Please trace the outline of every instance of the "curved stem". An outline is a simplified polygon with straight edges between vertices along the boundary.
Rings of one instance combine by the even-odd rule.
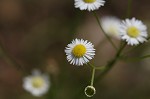
[[[105,74],[106,75],[116,63],[120,56],[123,50],[126,46],[126,43],[124,43],[120,48],[113,59],[109,62],[108,63],[106,66],[97,78],[96,77],[95,83],[99,81],[100,79],[101,81],[102,76],[103,78]]]
[[[108,40],[115,50],[117,50],[117,47],[116,46],[111,39],[105,32],[102,27],[99,19],[96,13],[97,12],[93,12],[94,16],[95,16],[96,20],[97,21],[100,28],[105,36]]]
[[[17,63],[15,59],[12,57],[10,55],[6,50],[1,43],[0,41],[0,52],[1,56],[9,65],[14,66],[19,70],[25,71],[24,72],[26,74],[30,74],[28,73],[27,72],[27,70],[26,72],[24,68],[24,67]]]
[[[126,51],[124,54],[127,54],[135,50],[135,49],[143,47],[143,44],[140,44],[140,45],[133,47]],[[150,37],[148,37],[147,40],[148,42],[150,39]]]
[[[121,59],[125,61],[133,61],[133,62],[141,60],[148,58],[150,58],[150,55],[144,55],[146,56],[136,57],[130,58],[126,57],[128,58],[124,57],[121,56]]]

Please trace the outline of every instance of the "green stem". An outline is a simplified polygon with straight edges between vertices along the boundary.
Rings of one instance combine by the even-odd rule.
[[[23,71],[25,71],[23,72],[28,74],[25,70],[21,65],[17,63],[15,59],[9,55],[9,54],[0,42],[0,52],[1,56],[9,65],[14,66],[19,70],[20,69]]]
[[[111,39],[105,32],[102,27],[99,19],[96,13],[97,12],[93,12],[94,16],[95,16],[96,20],[97,21],[100,28],[105,36],[108,40],[115,50],[117,50],[117,47],[116,46]]]
[[[89,62],[88,65],[91,67],[96,69],[97,70],[101,70],[105,68],[105,66],[95,66]]]
[[[91,84],[89,85],[93,86],[95,74],[95,69],[94,67],[92,71]]]
[[[150,40],[150,37],[148,37],[147,40]]]
[[[144,55],[146,56],[142,56],[138,59],[142,60],[143,59],[150,58],[150,55]]]
[[[126,45],[126,43],[124,43],[120,48],[113,59],[109,62],[108,63],[106,66],[97,78],[96,77],[95,83],[99,81],[100,79],[101,81],[102,76],[103,78],[105,74],[106,75],[116,63],[120,56],[122,52]]]
[[[131,15],[131,10],[132,4],[132,0],[128,0],[128,3],[127,12],[126,16],[127,15],[126,17],[130,17]]]
[[[121,59],[125,61],[135,61],[133,62],[141,60],[148,58],[150,58],[150,55],[144,55],[146,56],[136,57],[132,58],[124,57],[121,56]]]
[[[143,44],[140,44],[140,45],[133,47],[126,51],[124,54],[126,54],[130,53],[136,49],[143,47]],[[148,42],[150,39],[150,37],[148,37],[147,40]]]

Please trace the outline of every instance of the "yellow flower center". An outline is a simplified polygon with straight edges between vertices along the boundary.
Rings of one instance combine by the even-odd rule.
[[[86,47],[84,45],[80,44],[78,45],[77,45],[73,48],[72,52],[75,57],[80,57],[84,56],[84,55],[86,52]]]
[[[110,26],[110,29],[109,27],[108,33],[112,33],[110,34],[115,35],[117,34],[117,30],[114,26]]]
[[[127,34],[131,37],[132,37],[136,38],[139,34],[140,31],[135,27],[133,25],[131,28],[130,26],[127,30]]]
[[[96,1],[97,0],[84,0],[85,3],[92,3]]]
[[[32,83],[33,87],[38,88],[42,87],[44,83],[44,80],[40,77],[35,77],[32,79]]]

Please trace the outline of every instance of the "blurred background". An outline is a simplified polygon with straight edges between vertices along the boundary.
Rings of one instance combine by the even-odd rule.
[[[66,57],[64,51],[66,45],[71,42],[72,39],[77,38],[81,38],[86,39],[90,41],[95,45],[96,51],[96,55],[92,62],[97,66],[105,65],[114,55],[115,51],[109,43],[101,32],[95,19],[92,13],[74,8],[74,0],[63,0],[65,1],[57,0],[0,0],[0,99],[88,99],[84,94],[84,88],[90,83],[91,75],[91,69],[85,65],[80,67],[71,65],[67,62]],[[150,99],[150,63],[148,58],[140,61],[119,61],[105,77],[94,84],[96,91],[96,95],[90,99]],[[30,94],[23,89],[22,84],[22,79],[26,76],[30,74],[33,69],[37,68],[44,72],[49,73],[51,81],[51,87],[49,90],[49,92],[42,97],[35,97]],[[96,11],[100,17],[105,16],[115,16],[121,19],[126,18],[127,6],[127,0],[106,0],[105,6]],[[150,14],[148,10],[150,9],[150,0],[133,0],[132,4],[131,17],[135,17],[143,21],[147,26],[149,30],[150,27]],[[143,55],[148,55],[150,52],[149,42],[146,43],[127,54],[131,57],[135,57]],[[119,45],[119,40],[113,39],[114,42]],[[96,77],[99,75],[100,71],[96,71]],[[132,46],[127,46],[126,50],[130,49]]]

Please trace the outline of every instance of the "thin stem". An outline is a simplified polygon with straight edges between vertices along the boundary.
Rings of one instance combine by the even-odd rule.
[[[147,40],[150,40],[150,37],[148,37]]]
[[[135,61],[133,62],[141,60],[148,58],[150,58],[150,55],[144,55],[146,56],[136,57],[130,58],[126,57],[122,57],[121,55],[121,59],[125,61]]]
[[[102,76],[103,78],[105,74],[106,75],[116,63],[120,56],[123,50],[126,46],[126,43],[124,43],[120,48],[113,59],[109,62],[108,63],[106,66],[97,78],[96,77],[95,83],[99,81],[100,79],[101,81]]]
[[[138,48],[143,47],[143,44],[140,44],[140,45],[133,47],[126,51],[124,54],[127,54],[133,51]],[[150,39],[150,37],[148,37],[147,40],[148,42]]]
[[[21,65],[17,63],[15,59],[9,55],[9,54],[0,42],[0,52],[1,56],[6,62],[12,66],[15,66],[16,68],[21,70],[24,71],[25,74],[28,74],[25,70]]]
[[[93,86],[95,74],[95,69],[94,67],[92,71],[91,84],[89,85]]]
[[[95,49],[99,51],[101,50],[101,46],[105,45],[107,39],[103,38],[96,46]]]
[[[95,16],[96,20],[97,21],[100,28],[105,36],[108,40],[115,50],[117,50],[117,47],[116,46],[111,39],[105,32],[102,27],[99,19],[96,13],[97,12],[93,12],[94,16]]]
[[[91,67],[96,69],[97,70],[101,70],[105,68],[105,66],[95,66],[89,62],[88,65]]]
[[[128,0],[128,3],[127,12],[126,16],[127,15],[126,17],[130,17],[131,15],[131,10],[132,4],[132,0]]]
[[[144,55],[146,56],[141,56],[140,59],[143,59],[150,58],[150,55]]]

